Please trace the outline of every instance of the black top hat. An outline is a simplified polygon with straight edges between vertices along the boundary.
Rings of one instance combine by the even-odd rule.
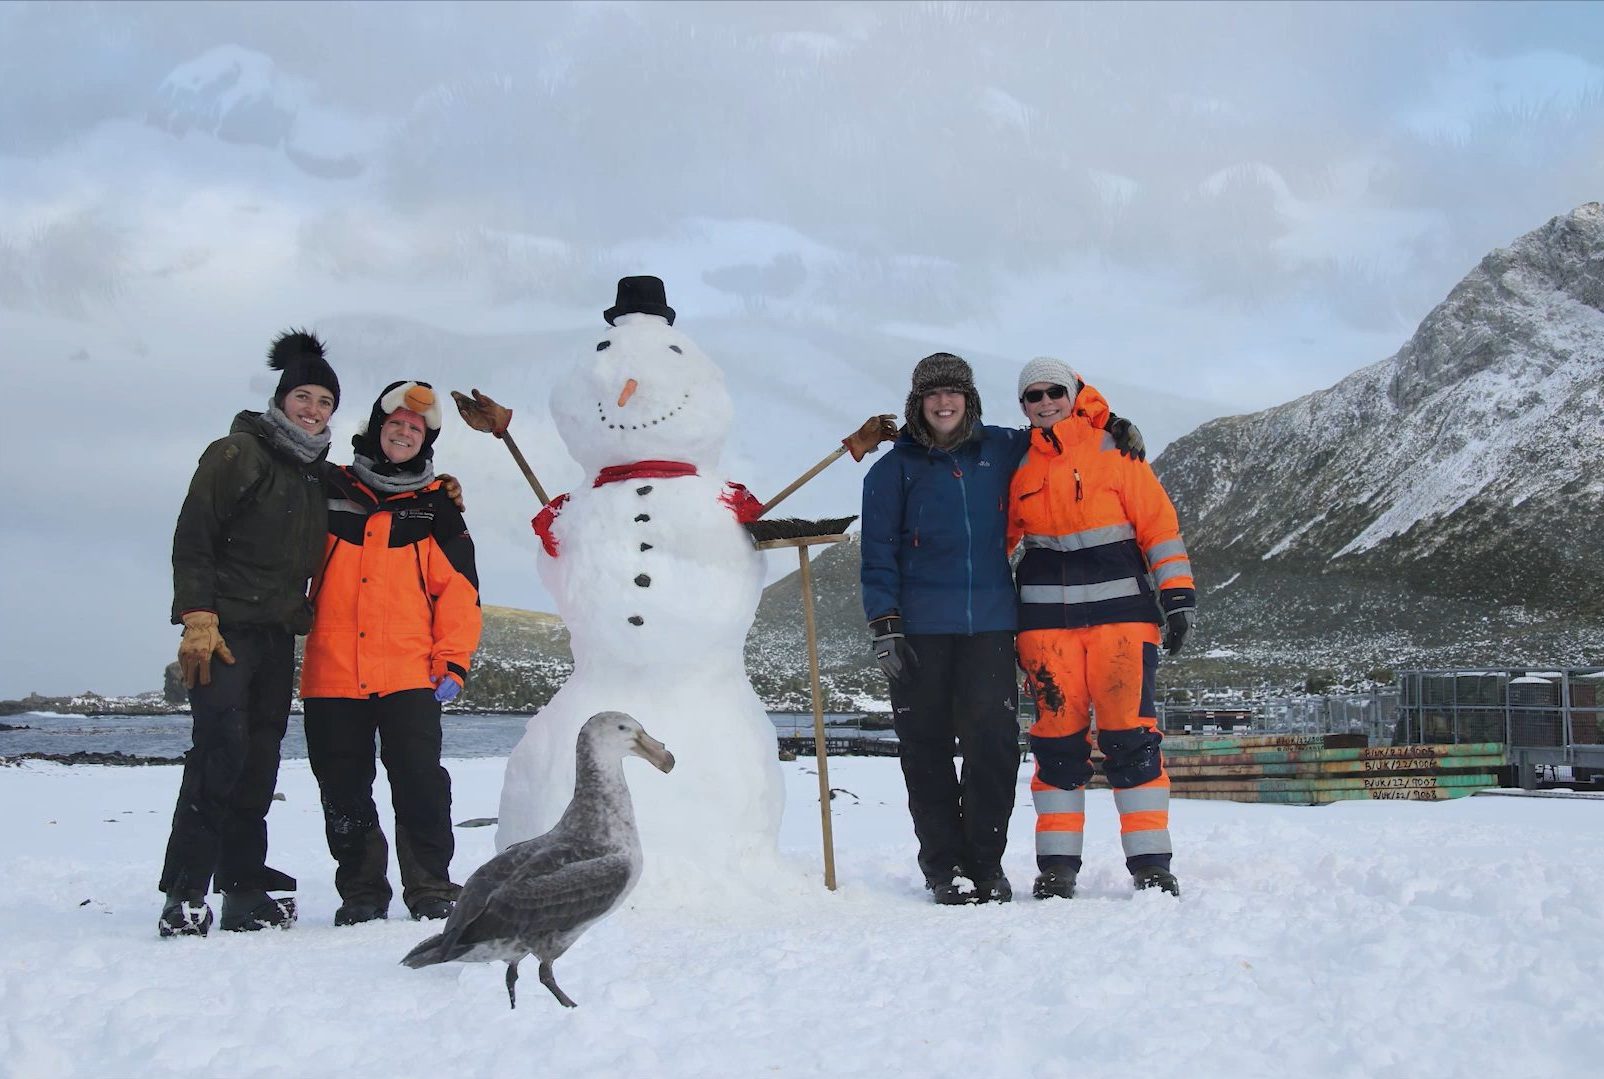
[[[631,313],[644,313],[664,317],[671,326],[675,319],[675,311],[667,305],[664,282],[659,278],[654,276],[632,276],[622,278],[618,281],[615,305],[604,312],[604,318],[610,326],[618,316]]]

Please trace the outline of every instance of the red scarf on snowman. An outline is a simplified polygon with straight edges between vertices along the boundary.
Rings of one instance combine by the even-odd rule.
[[[598,473],[592,488],[621,481],[648,478],[674,478],[699,475],[695,465],[689,463],[664,460],[644,460],[621,465],[606,466]],[[763,505],[743,485],[728,480],[719,499],[735,516],[742,525],[762,517]],[[557,557],[558,546],[552,527],[569,495],[565,493],[552,500],[530,521],[548,556]]]

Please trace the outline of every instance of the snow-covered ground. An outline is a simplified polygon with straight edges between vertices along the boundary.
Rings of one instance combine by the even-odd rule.
[[[139,1076],[568,1076],[1345,1076],[1598,1075],[1604,1053],[1604,801],[1473,797],[1450,803],[1370,802],[1312,808],[1178,801],[1172,823],[1184,898],[1132,894],[1118,860],[1115,815],[1107,792],[1092,792],[1083,897],[1042,904],[1029,899],[1031,810],[1023,781],[1006,866],[1023,898],[1008,906],[934,908],[920,891],[896,760],[852,758],[831,761],[839,890],[831,895],[820,882],[816,778],[808,759],[784,765],[788,802],[781,845],[797,866],[795,884],[763,893],[645,880],[624,909],[591,930],[555,968],[578,1010],[561,1009],[529,973],[510,1012],[500,963],[407,970],[397,960],[430,930],[407,920],[334,929],[335,898],[312,777],[304,761],[285,762],[271,822],[273,863],[300,876],[302,921],[292,932],[158,940],[155,879],[178,776],[175,768],[0,767],[0,1076],[10,1077]],[[502,760],[452,761],[457,821],[496,813]],[[458,829],[458,879],[490,855],[493,828]],[[631,761],[630,782],[673,781]]]

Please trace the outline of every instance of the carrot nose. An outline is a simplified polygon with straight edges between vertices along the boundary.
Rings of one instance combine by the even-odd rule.
[[[625,406],[638,387],[637,381],[633,379],[628,379],[625,384],[619,396],[617,404],[621,407]]]

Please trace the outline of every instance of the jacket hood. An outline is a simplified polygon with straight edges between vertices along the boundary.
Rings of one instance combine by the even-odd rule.
[[[1075,399],[1071,414],[1053,425],[1051,429],[1054,438],[1061,443],[1079,441],[1094,431],[1104,430],[1112,411],[1103,395],[1093,386],[1083,383]],[[1043,429],[1032,428],[1032,441],[1046,446],[1047,441]]]
[[[251,434],[265,439],[269,437],[270,429],[267,424],[264,414],[258,411],[242,410],[234,418],[230,426],[229,434]]]

